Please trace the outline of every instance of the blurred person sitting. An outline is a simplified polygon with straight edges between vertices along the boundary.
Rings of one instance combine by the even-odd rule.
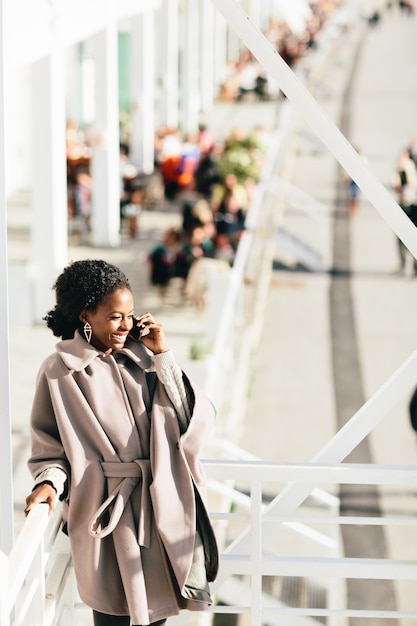
[[[232,194],[237,198],[239,204],[243,210],[246,210],[248,206],[248,199],[246,190],[244,185],[239,182],[237,176],[233,173],[227,173],[221,181],[214,186],[212,196],[210,200],[210,204],[213,212],[219,211],[218,210],[227,195]]]
[[[246,191],[243,185],[239,184],[236,175],[229,174],[225,177],[223,185],[215,198],[212,198],[212,206],[217,234],[225,234],[229,239],[230,245],[236,250],[240,235],[245,226],[246,209],[248,200]]]
[[[129,153],[128,146],[121,143],[119,147],[119,169],[120,191],[120,217],[123,218],[123,209],[124,205],[129,203],[130,199],[130,186],[133,180],[137,177],[138,171],[135,165],[129,161]]]
[[[197,135],[187,134],[182,145],[180,159],[178,164],[177,179],[178,192],[190,189],[194,189],[194,174],[200,158],[200,153]]]
[[[407,149],[408,153],[410,157],[413,161],[416,167],[417,167],[417,137],[413,137]]]
[[[237,77],[238,79],[238,83],[236,101],[238,102],[242,100],[247,94],[255,93],[256,87],[256,80],[260,72],[259,67],[257,63],[251,59],[251,60],[242,63],[238,69]]]
[[[93,182],[88,170],[88,166],[80,166],[75,175],[75,183],[68,189],[71,194],[71,202],[69,202],[69,211],[68,232],[69,236],[78,234],[82,243],[87,243],[90,230],[91,206]]]
[[[198,147],[201,158],[212,152],[215,144],[214,140],[212,136],[208,130],[205,124],[200,123],[198,127]]]
[[[158,150],[156,157],[163,179],[165,191],[165,197],[169,200],[174,200],[178,192],[178,170],[180,165],[182,152],[182,143],[178,129],[163,128],[160,132],[158,138],[159,139]]]
[[[206,198],[210,198],[214,185],[220,182],[220,176],[216,160],[214,157],[214,152],[215,148],[214,146],[206,153],[201,155],[199,162],[194,172],[194,188],[197,193]]]
[[[154,286],[158,287],[159,293],[162,299],[165,297],[169,284],[175,273],[175,261],[181,240],[180,235],[174,227],[171,227],[164,232],[162,241],[152,249],[148,256],[148,261],[150,268],[150,283]]]
[[[67,121],[66,130],[66,152],[67,160],[72,161],[79,161],[84,160],[89,161],[92,155],[92,150],[86,143],[84,137],[84,133],[80,130],[76,121],[71,119]]]
[[[214,241],[214,245],[215,249],[214,258],[219,260],[226,261],[231,267],[234,261],[236,252],[231,244],[228,236],[224,233],[218,233],[215,237]]]
[[[190,233],[194,227],[199,226],[205,227],[207,225],[214,224],[213,212],[210,205],[206,199],[202,198],[194,202],[189,201],[184,203],[182,215],[183,216],[182,223],[183,232]]]
[[[214,216],[217,234],[223,234],[227,236],[234,250],[236,250],[242,232],[245,226],[245,215],[240,205],[237,197],[231,192],[226,195],[219,208]]]
[[[210,278],[217,274],[224,274],[230,270],[230,264],[225,260],[218,258],[212,258],[200,257],[194,261],[190,268],[184,288],[184,294],[187,299],[197,310],[201,310],[205,307],[207,300],[207,296]]]
[[[191,267],[195,260],[204,256],[204,252],[203,243],[205,239],[204,227],[197,225],[192,227],[189,232],[183,232],[182,239],[182,243],[176,254],[174,265],[174,276],[183,280],[182,293],[185,294],[185,284]]]
[[[145,193],[145,186],[137,181],[136,183],[132,184],[129,193],[129,199],[124,203],[122,211],[123,218],[127,221],[129,235],[131,239],[135,239],[138,233],[138,219],[141,212]]]

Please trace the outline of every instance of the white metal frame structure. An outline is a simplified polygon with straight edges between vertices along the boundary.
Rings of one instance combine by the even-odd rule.
[[[224,548],[219,579],[212,589],[220,591],[227,578],[235,574],[252,576],[252,594],[250,603],[238,608],[239,612],[250,612],[252,626],[260,626],[264,612],[279,615],[284,609],[278,607],[266,608],[260,583],[262,575],[316,575],[318,568],[324,576],[403,579],[416,581],[417,575],[416,565],[405,560],[396,561],[336,559],[331,562],[323,558],[274,558],[265,553],[263,542],[270,526],[294,519],[294,513],[318,484],[345,483],[387,485],[416,485],[417,469],[408,467],[369,466],[340,464],[346,457],[371,431],[412,387],[417,379],[417,352],[415,352],[357,412],[345,426],[332,438],[311,463],[302,466],[248,462],[206,462],[209,478],[222,481],[233,480],[250,485],[251,501],[250,524]],[[212,0],[214,5],[268,72],[275,79],[294,107],[305,119],[342,166],[359,185],[364,193],[392,229],[412,253],[417,258],[417,240],[415,229],[388,192],[362,161],[360,157],[250,20],[236,0]],[[274,481],[289,484],[277,493],[267,508],[262,505],[262,482]],[[415,518],[399,519],[362,518],[352,521],[362,524],[416,524]],[[321,611],[319,615],[337,616],[372,617],[368,612],[356,612],[329,610]],[[378,617],[417,619],[417,613],[409,612],[382,615],[378,610]],[[8,613],[13,608],[17,593],[8,598],[8,611],[4,610],[4,597],[0,605],[0,611]],[[293,610],[286,608],[285,612],[301,616],[315,614],[298,607]],[[42,590],[46,573],[37,571],[38,582]],[[228,306],[239,306],[238,297],[227,299]],[[209,382],[213,389],[216,385],[213,370]],[[338,518],[337,523],[347,523],[344,519]],[[230,311],[225,310],[223,315],[230,316]],[[226,332],[225,327],[220,324],[222,332]],[[323,517],[320,523],[328,523]]]
[[[313,527],[345,524],[360,525],[380,525],[386,527],[397,525],[413,529],[417,523],[415,516],[403,517],[399,516],[375,517],[360,515],[354,517],[325,515],[305,515],[298,517],[282,498],[279,506],[280,495],[268,506],[263,505],[264,490],[262,483],[290,483],[308,486],[305,495],[319,484],[360,484],[386,486],[415,486],[417,477],[417,467],[311,463],[303,464],[275,464],[246,461],[206,461],[206,468],[210,479],[225,481],[232,480],[249,487],[251,506],[247,529],[223,552],[220,574],[212,589],[221,596],[222,586],[235,575],[251,577],[251,583],[246,594],[241,594],[235,606],[216,607],[215,612],[236,613],[250,613],[252,626],[259,626],[263,623],[282,624],[282,616],[325,616],[330,618],[357,617],[417,620],[417,611],[384,611],[377,607],[371,610],[355,610],[335,605],[323,608],[282,606],[262,592],[262,576],[347,579],[352,578],[379,580],[403,580],[416,581],[417,569],[415,562],[402,559],[395,560],[383,559],[330,557],[321,549],[321,556],[291,555],[284,551],[279,554],[274,554],[270,543],[269,550],[264,547],[268,538],[285,524],[298,521]],[[229,515],[212,513],[213,518],[242,519],[242,510],[236,506]],[[300,621],[295,624],[310,623]]]
[[[227,540],[222,540],[219,576],[211,588],[216,602],[210,612],[250,616],[251,626],[259,626],[266,622],[274,626],[286,623],[296,626],[313,626],[311,618],[326,617],[331,625],[341,624],[340,618],[400,619],[413,624],[417,618],[417,611],[410,610],[352,609],[346,607],[331,587],[332,583],[350,578],[375,580],[417,581],[417,564],[404,558],[344,558],[335,551],[337,531],[341,524],[390,527],[409,528],[412,536],[417,525],[417,517],[397,514],[381,517],[367,515],[345,516],[319,508],[306,508],[300,512],[294,512],[302,500],[291,503],[280,497],[286,490],[279,492],[281,484],[304,485],[303,501],[320,485],[377,485],[381,488],[399,489],[416,486],[417,468],[406,466],[307,463],[303,464],[282,464],[247,460],[234,461],[209,460],[204,462],[209,481],[209,493],[214,493],[214,502],[224,504],[210,511],[211,516],[218,528],[218,536],[223,537],[222,528],[227,525]],[[59,509],[52,520],[48,519],[47,505],[40,505],[30,515],[13,549],[10,560],[8,588],[2,588],[0,596],[0,613],[3,617],[2,626],[77,624],[76,594],[68,547],[60,529],[61,519]],[[262,577],[273,577],[282,581],[289,577],[296,577],[327,585],[332,600],[322,606],[312,606],[307,603],[290,606],[281,601],[279,596],[263,590]],[[286,547],[285,534],[289,531],[298,533],[297,545],[305,544],[302,551],[294,554]],[[183,612],[178,617],[170,618],[172,625],[194,623],[193,613]],[[271,504],[264,504],[266,494],[271,495],[271,484],[276,484],[276,496]],[[277,549],[276,537],[280,534],[285,536]],[[202,614],[201,623],[207,623],[210,614]],[[245,530],[239,534],[232,530],[243,526]],[[316,544],[316,551],[309,549],[310,544]],[[230,488],[230,484],[237,484],[238,488]]]

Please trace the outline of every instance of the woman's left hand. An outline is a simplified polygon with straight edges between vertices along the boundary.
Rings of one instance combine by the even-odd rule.
[[[136,326],[140,327],[144,325],[139,338],[139,341],[155,354],[159,354],[163,352],[167,352],[169,349],[166,344],[165,336],[163,326],[148,312],[136,318]]]

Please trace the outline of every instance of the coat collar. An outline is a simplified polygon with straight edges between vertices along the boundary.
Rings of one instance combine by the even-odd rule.
[[[83,370],[89,365],[98,357],[103,357],[103,353],[87,342],[77,330],[73,339],[63,340],[56,345],[56,349],[65,364],[70,370],[79,371]],[[123,349],[118,352],[124,354],[141,368],[146,369],[150,368],[152,363],[149,353],[142,344],[128,339]]]

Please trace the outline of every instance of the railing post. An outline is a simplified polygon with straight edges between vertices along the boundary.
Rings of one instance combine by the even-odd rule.
[[[45,582],[45,550],[44,537],[48,522],[47,504],[40,504],[32,510],[12,549],[9,559],[8,574],[9,578],[8,585],[8,601],[16,614],[15,624],[20,624],[29,612],[33,624],[44,624]]]
[[[65,623],[69,626],[77,626],[76,608],[77,596],[77,587],[75,578],[75,574],[72,566],[68,577],[64,590],[62,598],[62,602],[64,609],[66,617]]]
[[[252,590],[251,599],[251,626],[261,626],[262,622],[262,575],[260,571],[260,563],[262,558],[262,482],[258,479],[254,478],[251,485],[251,549],[250,553],[251,565]]]
[[[0,552],[0,624],[3,626],[10,626],[9,604],[8,595],[8,559],[4,552]]]
[[[27,579],[26,584],[22,587],[19,601],[16,608],[17,624],[27,616],[30,615],[30,619],[33,624],[45,624],[45,571],[44,554],[45,550],[43,539],[38,546],[32,562],[27,574]]]

